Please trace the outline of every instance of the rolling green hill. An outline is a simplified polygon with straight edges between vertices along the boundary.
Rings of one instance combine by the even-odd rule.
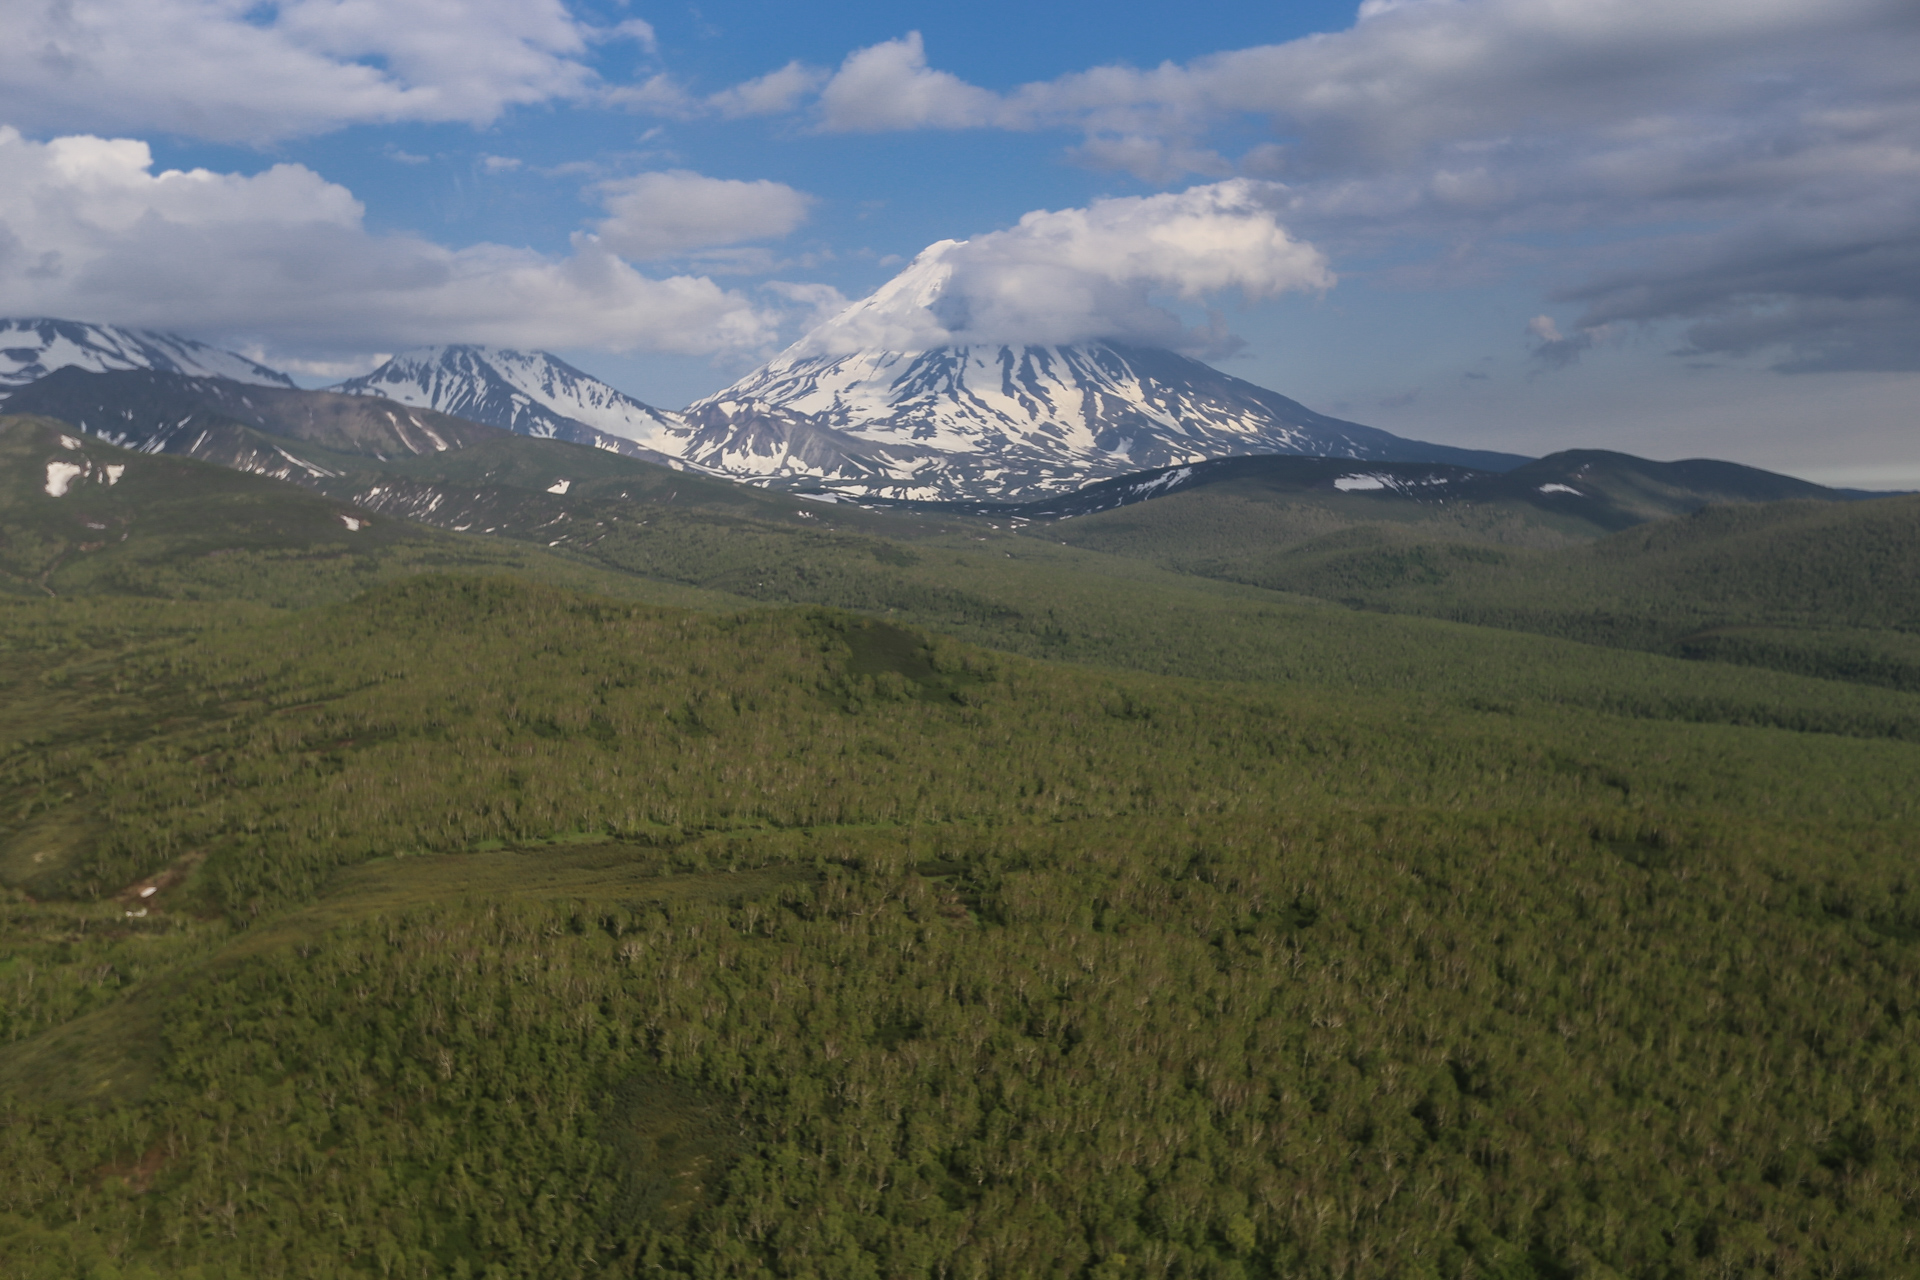
[[[625,596],[675,603],[725,605],[729,598],[600,569],[577,559],[507,540],[464,537],[370,511],[291,484],[187,458],[136,453],[72,431],[64,422],[0,416],[0,593],[30,597],[100,595],[300,605],[347,599],[378,583],[425,571],[508,573]]]
[[[1680,518],[1652,522],[1591,542],[1548,550],[1439,539],[1382,521],[1298,541],[1174,562],[1187,572],[1380,609],[1696,658],[1711,658],[1900,688],[1920,686],[1920,497],[1892,497],[1867,501],[1714,506]]]
[[[8,394],[8,413],[62,420],[87,433],[150,451],[185,452],[205,457],[194,442],[204,435],[225,436],[230,451],[236,441],[258,444],[261,436],[302,441],[338,452],[377,458],[456,450],[509,434],[501,429],[376,398],[266,386],[145,369],[96,372],[66,366]],[[231,451],[219,460],[234,466],[238,458]]]
[[[640,490],[630,470],[644,465],[568,444],[516,440],[507,461],[588,472],[581,491],[555,496],[538,487],[542,469],[484,490],[507,527],[493,539],[451,534],[364,511],[351,531],[341,517],[354,509],[268,478],[233,474],[187,460],[127,453],[80,436],[78,453],[63,448],[56,429],[40,423],[7,435],[21,462],[13,483],[25,517],[11,543],[44,547],[57,565],[43,584],[22,571],[16,590],[101,592],[292,604],[344,599],[371,585],[433,568],[504,572],[635,599],[723,607],[729,602],[829,606],[880,613],[978,643],[1044,658],[1170,675],[1261,681],[1503,704],[1535,700],[1641,716],[1827,728],[1836,732],[1906,735],[1920,722],[1920,704],[1829,681],[1755,674],[1719,663],[1694,664],[1434,620],[1359,612],[1298,594],[1215,581],[975,522],[945,522],[820,506],[746,490],[747,513],[680,503],[672,474],[647,467]],[[70,457],[129,468],[126,490],[95,477],[54,499],[37,482],[46,461]],[[119,502],[144,512],[127,542],[109,541],[75,502]],[[614,473],[595,479],[587,469],[602,460]]]
[[[1280,506],[1323,506],[1347,516],[1343,523],[1375,521],[1420,522],[1451,508],[1483,508],[1531,523],[1592,535],[1715,505],[1793,500],[1841,501],[1859,495],[1732,463],[1706,459],[1661,463],[1609,451],[1568,450],[1500,472],[1445,465],[1276,455],[1220,458],[1146,471],[1093,484],[1074,492],[1027,504],[892,504],[902,509],[948,510],[1031,520],[1072,518],[1181,495],[1232,496]],[[1182,524],[1174,513],[1157,506],[1152,515],[1171,531]]]
[[[1173,673],[1264,677],[1275,670],[1241,616],[1224,624],[1207,654],[1165,635],[1168,614],[1218,614],[1224,599],[1195,580],[1218,580],[1360,606],[1899,688],[1920,688],[1920,654],[1908,623],[1860,618],[1857,603],[1885,585],[1864,586],[1851,521],[1865,549],[1897,566],[1908,544],[1878,516],[1848,514],[1845,494],[1752,468],[1705,460],[1661,464],[1605,451],[1565,451],[1502,474],[1441,466],[1280,457],[1224,459],[1106,482],[1046,504],[977,510],[910,504],[879,511],[812,501],[652,465],[603,450],[522,437],[375,399],[271,389],[136,371],[94,375],[68,369],[14,394],[77,422],[120,431],[143,449],[181,450],[236,469],[282,478],[375,513],[575,553],[616,578],[567,580],[628,593],[610,582],[635,576],[749,598],[891,611],[989,644]],[[953,563],[907,573],[921,553],[902,548],[929,539],[959,546]],[[1008,531],[1026,534],[1011,566],[983,566],[980,551]],[[1813,521],[1812,545],[1773,546],[1761,525]],[[1813,505],[1797,514],[1736,516],[1724,511],[1787,500]],[[1814,600],[1768,565],[1796,564],[1824,594]],[[1076,563],[1036,549],[1037,540],[1105,553]],[[1650,521],[1662,530],[1643,544],[1628,537],[1582,545]],[[1160,621],[1140,626],[1141,590],[1155,591]],[[1140,562],[1171,571],[1146,588]],[[1840,583],[1857,605],[1839,606]]]
[[[1426,499],[1395,491],[1327,492],[1325,460],[1267,468],[1268,460],[1168,496],[1025,529],[1028,534],[1152,563],[1178,573],[1336,601],[1354,607],[1436,617],[1691,658],[1707,658],[1899,688],[1920,688],[1920,499],[1910,496],[1861,499],[1725,463],[1648,464],[1620,456],[1585,452],[1553,456],[1509,473],[1522,489],[1549,475],[1577,479],[1610,504],[1591,519],[1576,517],[1572,497],[1561,510],[1490,493],[1469,501]]]
[[[793,524],[829,512],[838,525],[915,530],[929,524],[926,515],[901,519],[784,495],[630,457],[612,449],[531,437],[375,397],[257,386],[142,369],[97,373],[67,367],[9,394],[8,412],[65,422],[76,435],[94,436],[139,452],[187,456],[244,472],[284,480],[378,512],[458,531],[479,530],[530,539],[552,529],[566,542],[569,522],[589,524],[607,503],[678,506]]]

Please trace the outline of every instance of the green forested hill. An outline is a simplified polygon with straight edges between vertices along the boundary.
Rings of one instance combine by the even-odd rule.
[[[1160,468],[1095,483],[1074,492],[1026,504],[898,504],[1029,519],[1068,519],[1151,503],[1152,509],[1133,513],[1145,518],[1145,527],[1173,535],[1166,553],[1192,552],[1191,538],[1205,536],[1207,522],[1192,517],[1223,500],[1272,509],[1261,515],[1317,518],[1320,529],[1375,522],[1473,528],[1510,537],[1513,530],[1534,527],[1589,536],[1718,505],[1788,501],[1844,501],[1859,495],[1738,464],[1707,459],[1663,463],[1603,450],[1566,450],[1498,472],[1434,463],[1374,462],[1345,458],[1262,455],[1220,458]],[[1462,508],[1479,509],[1482,518],[1460,525]],[[1132,522],[1098,521],[1113,531]],[[1175,494],[1186,501],[1166,503]]]
[[[109,596],[300,605],[347,599],[383,581],[430,571],[508,573],[619,595],[675,603],[725,605],[732,598],[624,573],[612,572],[522,541],[463,537],[368,510],[295,485],[195,460],[123,450],[50,420],[0,416],[0,594],[28,597]]]
[[[1422,504],[1364,493],[1295,495],[1237,481],[1079,518],[1044,532],[1081,548],[1153,563],[1176,573],[1331,600],[1355,607],[1429,616],[1693,658],[1706,658],[1907,689],[1920,685],[1920,497],[1762,501],[1771,490],[1754,482],[1737,487],[1741,499],[1633,525],[1604,537],[1503,500]],[[1576,453],[1555,473],[1588,475],[1613,455]],[[1637,471],[1620,467],[1619,500],[1632,501]],[[1693,477],[1698,493],[1709,492],[1710,475]]]
[[[1,439],[0,532],[20,587],[0,602],[0,1271],[9,1276],[1511,1276],[1906,1275],[1920,1207],[1920,906],[1914,899],[1920,697],[1900,689],[1348,605],[978,522],[595,500],[574,510],[583,535],[559,547],[426,529],[282,484],[15,428]],[[1706,514],[1591,544],[1593,595],[1655,618],[1690,589],[1784,557],[1816,565],[1711,596],[1755,625],[1899,628],[1904,578],[1846,575],[1867,537],[1844,513],[1882,509],[1897,560],[1900,506]],[[47,461],[128,470],[46,493]],[[1561,555],[1505,548],[1516,572]]]

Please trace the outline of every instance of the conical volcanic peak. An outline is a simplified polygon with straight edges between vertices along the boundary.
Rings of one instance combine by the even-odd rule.
[[[953,344],[957,331],[966,328],[967,310],[964,298],[953,290],[954,267],[950,256],[966,242],[944,239],[921,252],[908,267],[867,296],[814,328],[770,362],[770,369],[820,356],[834,357],[862,352],[916,352]]]
[[[1519,464],[1523,458],[1412,441],[1314,412],[1299,403],[1167,349],[1107,340],[1072,343],[955,342],[971,330],[966,298],[954,289],[953,256],[963,241],[934,244],[887,284],[817,327],[760,369],[686,411],[700,426],[697,457],[724,471],[786,481],[813,479],[840,491],[897,499],[1026,501],[1143,469],[1220,457],[1278,453],[1364,459],[1446,462],[1498,470]]]

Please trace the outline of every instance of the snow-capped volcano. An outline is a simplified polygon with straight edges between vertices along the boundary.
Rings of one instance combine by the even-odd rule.
[[[142,369],[199,377],[216,377],[254,385],[293,387],[289,377],[240,355],[169,333],[50,318],[0,318],[0,392],[32,382],[59,368],[75,367],[91,372]]]
[[[1260,454],[1312,455],[1369,460],[1443,462],[1503,471],[1524,458],[1422,443],[1329,416],[1170,350],[1103,341],[1063,344],[969,343],[968,299],[955,293],[944,241],[870,296],[813,330],[766,366],[685,411],[696,433],[693,456],[732,475],[791,481],[812,478],[838,490],[897,498],[1023,500],[1131,472],[1218,457]]]
[[[399,354],[372,372],[329,389],[343,393],[378,396],[527,435],[582,443],[665,465],[685,466],[692,432],[678,414],[658,410],[546,353],[461,344],[426,348]]]

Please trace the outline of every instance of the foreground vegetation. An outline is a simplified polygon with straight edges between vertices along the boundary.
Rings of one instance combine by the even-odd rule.
[[[838,615],[786,611],[716,618],[566,596],[495,579],[431,579],[293,618],[107,602],[15,611],[11,619],[8,876],[34,894],[9,906],[2,1247],[14,1274],[620,1274],[653,1266],[695,1274],[1538,1274],[1897,1273],[1915,1217],[1916,911],[1909,891],[1914,745],[1762,729],[1226,686],[1045,666]]]
[[[187,470],[97,487],[86,510],[20,485],[0,516],[23,588],[0,606],[0,1266],[21,1277],[495,1276],[1896,1277],[1908,1272],[1920,1216],[1919,702],[1901,689],[1350,607],[980,522],[962,529],[651,506],[553,549],[377,524],[342,540],[339,504],[259,506],[253,477],[210,496],[194,463],[147,459]],[[127,541],[81,552],[82,530],[120,512]],[[1796,624],[1772,589],[1742,617]],[[1877,619],[1896,632],[1903,588],[1892,581]]]

